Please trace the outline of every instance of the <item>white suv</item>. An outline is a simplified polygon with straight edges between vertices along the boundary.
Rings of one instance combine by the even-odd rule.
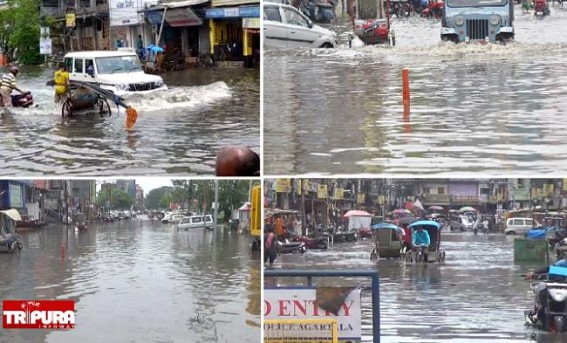
[[[536,222],[531,218],[511,218],[507,220],[506,225],[505,233],[511,235],[521,234],[519,235],[527,234],[528,231],[534,227],[540,226],[540,224]]]
[[[272,2],[263,2],[263,24],[264,46],[271,48],[292,48],[301,47],[324,48],[333,48],[337,46],[336,39],[336,33],[315,24],[297,9],[289,5]]]

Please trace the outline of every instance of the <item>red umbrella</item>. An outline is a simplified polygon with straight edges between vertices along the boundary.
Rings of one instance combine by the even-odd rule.
[[[351,210],[349,211],[343,215],[343,218],[347,218],[353,216],[372,216],[372,215],[365,211],[359,210]]]

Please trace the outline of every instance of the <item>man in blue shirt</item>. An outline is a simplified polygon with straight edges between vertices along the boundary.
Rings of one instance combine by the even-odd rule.
[[[412,239],[412,245],[413,247],[421,249],[421,250],[424,255],[424,261],[427,262],[428,260],[427,252],[430,244],[430,238],[429,233],[420,226],[418,226],[416,230],[413,232]]]

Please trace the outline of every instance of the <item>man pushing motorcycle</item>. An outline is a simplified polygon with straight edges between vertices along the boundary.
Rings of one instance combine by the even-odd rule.
[[[18,88],[16,84],[16,77],[19,72],[19,68],[15,66],[11,66],[8,73],[3,75],[1,81],[0,90],[0,94],[2,98],[2,105],[7,108],[12,107],[12,101],[11,94],[14,89],[23,94],[26,93]]]

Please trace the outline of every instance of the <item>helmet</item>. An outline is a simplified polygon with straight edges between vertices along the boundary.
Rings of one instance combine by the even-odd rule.
[[[12,66],[11,68],[10,66],[9,72],[13,74],[15,77],[19,72],[19,68],[16,66]]]

